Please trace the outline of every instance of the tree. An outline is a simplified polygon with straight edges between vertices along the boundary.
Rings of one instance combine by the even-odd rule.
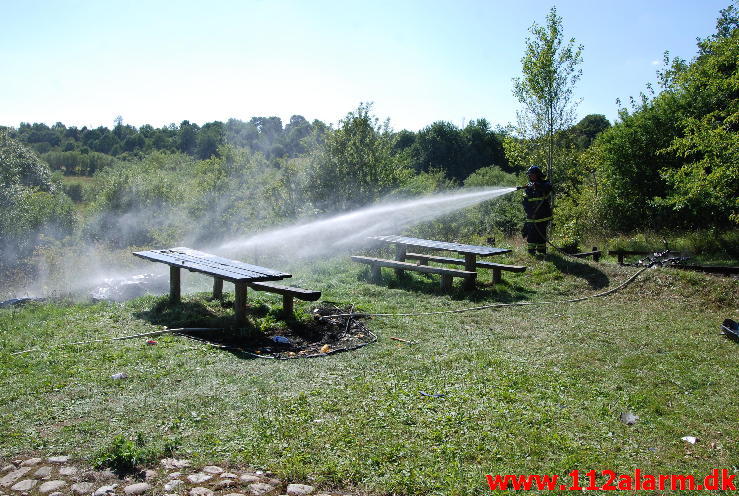
[[[392,153],[395,138],[390,129],[388,121],[380,122],[378,118],[371,114],[371,104],[363,103],[339,122],[339,127],[327,134],[323,145],[312,157],[313,165],[309,182],[309,190],[315,205],[325,210],[341,210],[367,204],[390,192],[410,176],[410,172],[402,158]]]
[[[611,125],[604,115],[600,114],[589,114],[582,119],[574,126],[569,130],[575,142],[575,144],[579,149],[583,150],[589,147],[597,135],[609,128]]]
[[[416,142],[416,133],[405,129],[395,134],[396,138],[394,148],[394,153],[401,153],[407,150],[411,149]]]
[[[267,157],[272,157],[274,148],[279,142],[282,137],[283,131],[282,120],[278,117],[273,116],[271,117],[253,117],[250,121],[257,129],[259,134],[256,143],[254,144],[256,151],[260,151]]]
[[[50,191],[54,189],[49,168],[37,155],[17,141],[9,137],[6,132],[0,132],[0,187],[6,188],[17,185],[25,187],[36,188],[42,191]]]
[[[674,76],[666,92],[677,95],[683,102],[685,110],[680,120],[682,131],[661,154],[678,156],[682,163],[678,169],[661,171],[671,190],[665,198],[657,199],[658,203],[670,206],[684,216],[702,224],[725,225],[732,223],[739,226],[739,64],[739,12],[734,4],[721,11],[714,35],[698,42],[699,56],[686,68],[681,60],[672,66],[683,70],[673,70]]]
[[[71,228],[75,219],[74,211],[71,200],[58,189],[51,179],[51,172],[48,166],[31,150],[8,136],[6,132],[0,132],[0,272],[6,265],[11,266],[16,260],[29,256],[42,234],[52,236],[64,236]]]
[[[456,177],[460,179],[464,178],[465,174],[457,173],[463,159],[464,149],[464,141],[460,131],[454,124],[444,121],[437,121],[418,132],[415,145],[415,155],[416,169],[425,172],[436,169],[444,170],[448,177]]]
[[[179,150],[185,153],[192,154],[196,145],[197,134],[199,127],[195,124],[191,124],[187,119],[181,122],[179,129],[178,144]]]
[[[224,131],[225,135],[224,139],[227,144],[243,148],[254,149],[256,141],[259,135],[259,131],[256,125],[251,122],[247,123],[240,120],[231,118],[226,123]]]
[[[224,124],[218,121],[213,121],[215,122],[205,124],[200,130],[197,136],[196,143],[197,141],[196,154],[199,159],[207,159],[213,156],[218,156],[218,147],[224,143]]]
[[[289,122],[284,129],[284,147],[288,156],[294,157],[304,153],[306,149],[304,141],[312,132],[311,124],[301,115],[292,115]]]
[[[594,169],[598,182],[598,195],[592,207],[604,227],[620,232],[646,227],[659,229],[668,226],[675,226],[677,219],[671,217],[668,209],[655,207],[652,199],[665,195],[667,191],[665,184],[660,175],[661,170],[674,169],[677,165],[675,158],[658,152],[669,145],[672,139],[679,131],[675,115],[680,112],[680,103],[677,99],[663,97],[651,102],[643,103],[631,113],[621,108],[619,122],[599,135],[584,155],[583,160],[586,168]]]
[[[622,108],[619,122],[599,135],[586,153],[585,161],[597,172],[599,188],[593,204],[596,215],[601,215],[605,227],[619,231],[646,227],[657,228],[726,227],[739,224],[739,58],[739,17],[734,5],[721,11],[715,35],[698,42],[699,54],[690,64],[680,59],[666,60],[666,69],[658,74],[664,91],[649,99],[645,94],[631,113]]]
[[[493,165],[506,168],[508,165],[503,148],[501,137],[491,130],[489,123],[486,119],[471,120],[466,127],[461,131],[465,146],[465,151],[464,156],[459,173],[462,179],[468,176],[479,169]]]
[[[583,45],[576,45],[574,37],[565,44],[563,37],[562,18],[557,15],[556,7],[552,7],[547,17],[545,26],[540,26],[534,23],[529,30],[533,37],[526,39],[526,48],[522,63],[523,78],[514,78],[514,94],[524,107],[523,111],[518,112],[519,132],[544,142],[547,152],[547,173],[551,181],[553,173],[553,163],[556,133],[570,126],[573,122],[576,103],[572,101],[573,90],[582,73],[579,67],[582,62]]]

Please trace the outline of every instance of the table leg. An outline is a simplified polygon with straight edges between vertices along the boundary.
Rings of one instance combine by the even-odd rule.
[[[475,274],[467,278],[464,283],[464,288],[469,290],[474,289],[476,280],[476,254],[465,254],[465,271],[474,272]]]
[[[371,267],[371,280],[376,284],[380,284],[382,281],[381,272],[381,268],[380,266],[376,264],[372,264]]]
[[[395,260],[403,262],[406,260],[406,252],[407,247],[402,244],[396,244],[396,253]],[[403,276],[404,271],[401,269],[395,269],[395,273],[397,277]]]
[[[223,286],[223,279],[215,277],[214,276],[213,293],[213,299],[220,299],[222,298]]]
[[[180,267],[170,266],[170,301],[173,303],[179,303],[181,299],[181,286]]]
[[[237,324],[244,324],[246,321],[246,313],[247,291],[247,284],[244,282],[235,282],[235,300],[234,304],[235,316]]]
[[[294,312],[293,301],[293,295],[284,294],[283,297],[283,312],[287,318],[291,318]]]

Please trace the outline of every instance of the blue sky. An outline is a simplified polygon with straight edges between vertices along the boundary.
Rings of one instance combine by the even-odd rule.
[[[511,94],[512,78],[519,75],[524,42],[533,21],[542,24],[552,4],[563,18],[565,34],[585,46],[583,76],[574,93],[583,100],[576,114],[602,113],[612,122],[617,116],[616,100],[638,95],[654,77],[665,50],[688,60],[696,54],[696,38],[712,34],[719,10],[729,5],[729,0],[623,0],[615,1],[381,0],[363,1],[340,0],[144,1],[0,0],[0,125],[17,126],[23,121],[111,127],[119,114],[127,124],[160,126],[186,119],[201,124],[211,121],[276,115],[287,121],[294,113],[333,124],[363,101],[371,101],[379,118],[390,118],[392,128],[416,130],[441,119],[460,126],[471,119],[485,118],[495,125],[513,123],[518,103]]]

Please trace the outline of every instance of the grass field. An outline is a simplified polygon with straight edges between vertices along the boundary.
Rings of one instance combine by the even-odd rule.
[[[165,297],[143,297],[124,304],[50,303],[0,310],[0,457],[36,452],[69,454],[90,459],[117,435],[141,436],[154,451],[168,447],[199,462],[242,463],[268,468],[288,480],[312,480],[324,487],[354,488],[369,493],[472,495],[488,491],[484,474],[566,474],[575,469],[632,473],[638,466],[644,473],[707,474],[716,467],[739,471],[739,382],[737,378],[737,344],[718,334],[724,318],[738,318],[739,280],[654,268],[614,295],[578,303],[520,307],[421,317],[374,318],[366,321],[380,341],[357,351],[313,359],[279,361],[254,359],[174,336],[160,337],[158,346],[147,346],[144,339],[50,348],[68,342],[133,334],[161,328],[150,323],[151,310]],[[548,261],[536,261],[519,254],[510,261],[530,265],[524,274],[506,274],[504,284],[466,294],[457,288],[451,295],[439,294],[437,280],[413,273],[400,281],[388,270],[383,285],[368,284],[366,267],[336,260],[313,264],[308,271],[294,270],[296,283],[323,291],[323,299],[369,312],[417,312],[456,309],[497,302],[558,300],[601,292],[624,281],[636,269],[606,263],[574,262],[553,255]],[[209,302],[205,293],[189,295],[172,314],[183,315],[190,306],[206,307],[215,320],[231,314],[232,310]],[[632,427],[619,421],[621,412],[632,412],[640,418]],[[279,297],[259,294],[257,301],[279,306]],[[34,347],[43,351],[13,356],[14,352]],[[412,345],[390,340],[391,335],[417,342]],[[687,435],[699,438],[695,446],[680,440]],[[116,372],[127,372],[128,380],[110,379]]]

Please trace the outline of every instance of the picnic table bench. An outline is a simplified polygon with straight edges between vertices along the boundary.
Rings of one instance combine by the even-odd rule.
[[[601,256],[602,256],[602,251],[597,248],[599,247],[593,247],[591,252],[585,252],[575,253],[571,255],[574,257],[581,258],[585,258],[591,256],[592,256],[594,261],[597,262],[599,261]]]
[[[497,248],[489,246],[471,245],[392,235],[384,236],[373,236],[369,238],[389,244],[395,244],[396,252],[395,261],[404,263],[406,259],[418,259],[421,265],[410,264],[403,266],[395,266],[396,274],[401,275],[403,270],[412,270],[422,272],[430,272],[419,268],[427,266],[428,262],[463,265],[465,271],[457,271],[456,275],[452,269],[434,268],[447,271],[450,276],[464,278],[464,288],[469,289],[474,288],[477,274],[476,268],[487,268],[493,270],[493,283],[500,282],[501,271],[523,272],[526,267],[500,264],[477,260],[477,256],[490,256],[503,254],[511,252],[511,249]],[[441,257],[409,252],[408,248],[419,248],[438,251],[449,251],[464,255],[463,259],[459,258]],[[442,286],[444,286],[444,278],[442,272]],[[392,266],[386,263],[382,266]],[[375,260],[374,264],[381,264]]]
[[[197,272],[214,277],[213,298],[221,298],[224,280],[234,283],[235,289],[234,309],[237,323],[242,324],[246,319],[247,286],[258,291],[267,291],[283,295],[283,311],[289,315],[293,312],[293,297],[309,301],[314,301],[320,298],[321,292],[279,285],[270,282],[292,277],[291,274],[213,255],[184,247],[133,252],[135,256],[155,262],[165,263],[170,266],[170,301],[179,303],[181,296],[181,278],[180,269],[184,268],[192,272]]]
[[[492,278],[491,282],[494,284],[500,283],[502,279],[502,271],[515,272],[525,272],[526,266],[509,265],[479,260],[475,262],[475,267],[488,269],[492,271]],[[406,253],[406,259],[418,260],[420,265],[426,265],[430,262],[458,265],[464,265],[466,260],[456,258],[435,256],[424,254],[410,253]]]
[[[441,289],[447,291],[451,289],[453,277],[460,277],[467,281],[475,277],[476,273],[474,272],[443,268],[418,265],[411,263],[401,261],[389,260],[371,257],[359,256],[352,256],[351,259],[356,262],[367,264],[371,266],[371,280],[376,283],[380,282],[381,278],[380,267],[389,267],[398,270],[408,270],[441,275]]]

